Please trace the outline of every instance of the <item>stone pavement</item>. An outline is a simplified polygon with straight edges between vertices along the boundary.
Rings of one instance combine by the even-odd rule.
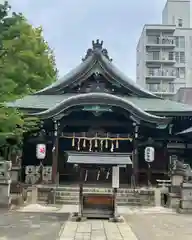
[[[192,240],[192,217],[189,213],[189,215],[175,214],[156,214],[152,213],[154,214],[136,214],[128,215],[124,216],[127,222],[132,229],[136,236],[139,240]]]
[[[63,225],[68,218],[69,214],[65,213],[60,214],[56,213],[33,213],[8,211],[4,211],[0,210],[0,240],[45,240],[54,240],[58,239],[60,230]]]
[[[137,239],[131,229],[125,222],[123,223],[112,223],[106,220],[88,220],[85,222],[74,222],[68,221],[63,228],[60,235],[60,240],[137,240]]]

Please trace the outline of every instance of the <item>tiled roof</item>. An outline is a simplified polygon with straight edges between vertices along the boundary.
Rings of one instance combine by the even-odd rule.
[[[51,85],[37,92],[36,95],[40,94],[55,94],[59,93],[66,92],[67,87],[70,85],[76,84],[80,81],[87,79],[95,73],[103,75],[107,79],[114,82],[115,84],[120,85],[127,91],[127,93],[131,92],[135,96],[145,97],[150,98],[160,98],[139,85],[127,76],[116,67],[108,56],[107,49],[103,48],[103,41],[96,40],[98,41],[92,43],[92,50],[91,48],[87,50],[87,54],[83,61],[77,67],[73,69],[67,74],[62,78],[60,80],[56,81]]]
[[[174,101],[169,100],[159,99],[142,98],[136,97],[122,96],[122,98],[131,102],[139,108],[146,112],[163,113],[171,114],[178,113],[183,113],[187,112],[192,114],[192,106]],[[74,94],[66,94],[62,95],[31,95],[27,96],[22,99],[19,99],[12,103],[8,103],[7,105],[11,107],[14,107],[24,109],[45,110],[51,108],[60,103],[64,100],[70,97],[76,95]]]

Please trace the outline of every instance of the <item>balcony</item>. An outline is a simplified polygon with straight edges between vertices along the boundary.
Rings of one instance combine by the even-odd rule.
[[[154,52],[149,52],[147,55],[146,59],[146,63],[151,63],[149,64],[153,63],[151,64],[155,63],[160,64],[162,63],[163,65],[164,63],[169,64],[175,64],[176,62],[175,57],[173,52],[168,53],[168,51],[165,55],[164,53],[160,54],[161,53],[157,54],[155,53],[154,55]]]
[[[168,69],[152,68],[150,69],[149,67],[147,70],[146,78],[149,79],[157,79],[174,80],[176,77],[176,73],[175,69]]]
[[[159,47],[162,48],[160,47],[165,48],[172,48],[176,47],[176,45],[174,37],[167,37],[153,36],[149,36],[148,35],[147,40],[146,46],[149,47],[155,47],[155,48]]]
[[[147,89],[151,92],[152,92],[157,95],[161,96],[166,95],[173,95],[181,88],[187,85],[184,83],[166,83],[162,81],[159,83],[148,83],[147,85]]]

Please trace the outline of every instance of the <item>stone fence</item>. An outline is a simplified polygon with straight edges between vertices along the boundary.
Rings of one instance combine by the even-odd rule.
[[[45,203],[53,201],[54,203],[59,204],[78,204],[79,202],[79,188],[77,187],[65,187],[61,186],[55,187],[48,187],[43,186],[39,187],[38,188],[37,196],[38,202]],[[119,188],[117,194],[117,204],[120,205],[148,206],[152,206],[156,205],[155,200],[156,198],[157,200],[156,193],[156,189],[152,188],[129,189],[123,188]],[[112,193],[112,189],[110,188],[97,188],[85,187],[84,190],[85,193],[101,193],[105,194],[108,193]]]

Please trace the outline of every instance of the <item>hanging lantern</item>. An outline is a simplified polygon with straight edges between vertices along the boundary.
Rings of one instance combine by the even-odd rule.
[[[36,147],[36,155],[37,159],[44,159],[46,156],[46,145],[44,144],[37,144]]]

